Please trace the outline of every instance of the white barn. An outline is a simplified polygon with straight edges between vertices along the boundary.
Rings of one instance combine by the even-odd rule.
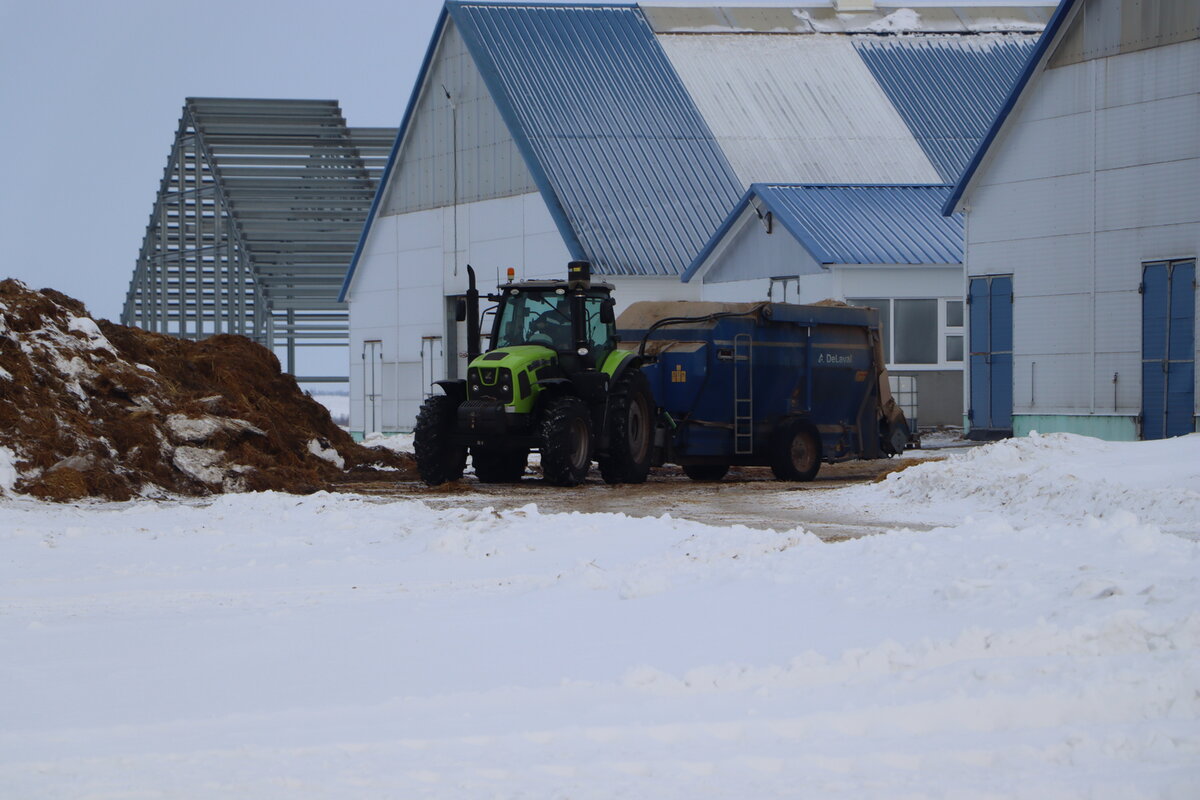
[[[518,279],[561,276],[569,259],[589,260],[598,276],[617,285],[618,309],[640,299],[724,299],[729,293],[714,284],[679,279],[750,185],[759,182],[942,184],[953,182],[974,150],[1049,15],[1043,7],[953,9],[940,2],[915,11],[856,2],[847,8],[692,8],[625,5],[495,4],[448,0],[439,19],[384,177],[341,293],[350,306],[351,427],[355,434],[408,430],[432,381],[462,373],[463,330],[451,313],[466,287],[466,266],[474,266],[484,291],[513,267]],[[930,289],[929,298],[961,297],[961,267],[950,288]],[[900,296],[886,285],[867,297]]]
[[[976,436],[1066,431],[1116,440],[1150,439],[1196,431],[1196,261],[1200,248],[1200,4],[1192,0],[1065,0],[1056,11],[1035,54],[944,210],[965,215],[969,354],[966,392],[967,424]]]

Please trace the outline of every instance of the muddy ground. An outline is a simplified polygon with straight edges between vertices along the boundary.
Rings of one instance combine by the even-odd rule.
[[[867,510],[838,508],[827,502],[823,491],[878,480],[888,473],[945,454],[929,452],[903,458],[824,464],[815,480],[809,483],[788,483],[776,481],[768,467],[733,468],[723,481],[705,484],[690,480],[676,467],[655,468],[646,484],[608,486],[594,469],[586,484],[573,488],[552,487],[542,482],[534,466],[519,484],[482,484],[469,475],[457,482],[430,488],[417,481],[348,481],[338,485],[337,490],[387,498],[418,499],[435,508],[493,508],[500,512],[535,504],[542,513],[621,513],[632,516],[669,516],[723,526],[740,524],[759,529],[789,530],[799,526],[829,542],[883,532],[901,524],[877,518]]]

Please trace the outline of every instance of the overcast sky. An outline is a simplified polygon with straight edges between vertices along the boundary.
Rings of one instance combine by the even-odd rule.
[[[0,278],[16,277],[36,288],[51,287],[84,301],[95,316],[118,319],[186,96],[207,96],[337,99],[350,126],[398,126],[441,6],[441,0],[207,0],[199,4],[169,0],[0,0]]]

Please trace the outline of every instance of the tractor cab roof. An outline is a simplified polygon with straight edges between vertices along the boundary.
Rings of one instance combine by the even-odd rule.
[[[503,283],[498,286],[498,291],[505,292],[515,289],[521,292],[551,292],[557,289],[569,289],[568,281],[558,280],[528,280],[524,281]],[[593,281],[590,286],[589,291],[601,291],[611,294],[614,289],[613,285],[605,282]]]

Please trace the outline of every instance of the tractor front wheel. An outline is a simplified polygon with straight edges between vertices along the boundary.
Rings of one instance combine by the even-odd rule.
[[[571,396],[564,396],[551,401],[546,408],[541,427],[541,461],[544,479],[551,485],[568,487],[577,485],[585,481],[591,462],[591,424],[587,406],[581,399]]]
[[[414,450],[417,469],[421,479],[428,485],[433,486],[462,478],[467,452],[465,447],[451,444],[456,422],[457,404],[447,395],[432,395],[425,400],[420,409],[414,430]]]
[[[821,446],[818,432],[812,424],[805,420],[793,420],[781,426],[771,465],[775,477],[782,481],[812,481],[818,472],[821,461]]]
[[[636,484],[645,482],[651,465],[654,430],[654,403],[648,380],[640,369],[634,368],[626,371],[615,384],[609,398],[608,420],[609,430],[607,455],[599,460],[600,473],[607,484]]]
[[[512,449],[481,447],[473,447],[471,451],[472,462],[477,479],[482,483],[514,483],[519,481],[524,474],[527,462],[527,452],[523,449],[518,450]]]

